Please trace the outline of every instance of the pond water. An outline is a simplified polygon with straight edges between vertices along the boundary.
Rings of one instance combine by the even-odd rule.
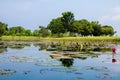
[[[98,56],[90,56],[90,55],[85,58],[80,57],[78,58],[67,58],[57,59],[50,56],[50,54],[56,53],[53,51],[46,51],[45,49],[41,50],[40,47],[42,46],[37,46],[32,43],[29,45],[21,47],[16,47],[18,48],[8,46],[1,50],[0,53],[0,80],[119,80],[120,78],[119,73],[120,75],[120,45],[116,45],[116,47],[117,51],[115,55],[112,55],[112,52],[93,52],[93,53]],[[114,58],[115,60],[112,59]],[[69,53],[68,51],[67,53]],[[74,51],[73,53],[75,53]]]

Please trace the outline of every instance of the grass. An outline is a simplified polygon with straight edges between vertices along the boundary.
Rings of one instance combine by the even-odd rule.
[[[120,37],[109,37],[103,36],[100,36],[96,37],[70,37],[56,38],[43,38],[40,40],[47,41],[79,41],[77,42],[82,41],[84,41],[82,42],[87,41],[112,41],[119,42],[120,41]]]
[[[55,38],[48,37],[46,38],[39,37],[29,36],[3,36],[1,37],[0,38],[1,40],[6,41],[51,41],[49,42],[56,41],[64,41],[62,42],[66,41],[64,42],[69,41],[76,41],[74,42],[79,41],[77,42],[82,41],[80,42],[89,41],[95,41],[93,42],[98,41],[107,41],[105,42],[109,41],[110,43],[110,41],[119,42],[120,41],[120,37],[108,37],[104,36],[92,37],[69,37]]]
[[[27,36],[3,36],[2,35],[1,40],[6,41],[38,41],[39,39],[39,37]]]

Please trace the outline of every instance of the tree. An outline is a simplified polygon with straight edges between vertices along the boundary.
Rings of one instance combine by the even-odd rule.
[[[93,30],[92,25],[91,27],[90,22],[85,19],[81,19],[83,20],[75,20],[73,23],[73,28],[74,32],[80,34],[84,36],[87,36],[92,34]]]
[[[40,36],[40,34],[39,29],[38,31],[37,29],[33,31],[33,36]]]
[[[92,26],[93,30],[92,35],[95,36],[100,36],[101,34],[101,26],[98,21],[93,21],[89,24]]]
[[[25,29],[21,26],[15,26],[17,27],[12,27],[8,29],[8,34],[10,35],[23,36],[25,35]]]
[[[60,33],[65,33],[65,30],[61,20],[61,17],[57,17],[59,18],[53,19],[52,20],[48,26],[46,27],[49,29],[50,29],[52,34],[57,34],[58,36],[59,37],[60,37]]]
[[[42,37],[46,37],[49,36],[49,32],[47,28],[43,26],[39,26],[40,30],[41,31],[39,31]]]
[[[102,36],[103,35],[107,35],[105,36],[110,35],[108,36],[113,36],[115,32],[114,31],[113,27],[112,26],[104,25],[106,26],[102,26],[101,31]]]
[[[73,25],[72,25],[74,21],[74,14],[73,13],[68,11],[69,12],[64,12],[63,11],[61,20],[65,30],[68,32],[73,32],[72,28],[73,30]]]
[[[31,30],[27,29],[26,31],[25,29],[25,36],[31,36],[32,35]]]
[[[83,30],[82,28],[83,28],[80,20],[75,20],[73,23],[73,29],[74,33],[82,34]]]
[[[0,22],[0,36],[4,35],[7,31],[8,30],[7,25],[7,24]]]

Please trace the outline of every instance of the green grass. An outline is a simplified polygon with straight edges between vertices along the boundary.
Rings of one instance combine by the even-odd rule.
[[[119,42],[120,41],[120,37],[108,37],[104,36],[92,37],[69,37],[55,38],[48,37],[46,38],[39,37],[29,36],[4,36],[0,37],[1,40],[8,41],[65,41],[63,42],[70,41],[76,41],[74,42],[79,41],[77,42],[82,41],[80,42],[89,41],[95,41],[93,42],[98,41],[107,41],[105,42],[110,41],[108,42],[112,41]]]
[[[84,41],[82,42],[87,41],[112,41],[119,42],[120,41],[120,37],[110,37],[100,36],[98,37],[70,37],[56,38],[43,38],[40,40],[47,41],[79,41],[77,42],[82,41]]]
[[[27,36],[3,36],[2,35],[1,40],[6,41],[38,41],[39,39],[39,37]]]

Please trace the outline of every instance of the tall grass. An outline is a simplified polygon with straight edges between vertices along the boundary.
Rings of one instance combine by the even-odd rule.
[[[6,41],[38,41],[39,39],[39,37],[27,36],[3,36],[2,35],[1,40]]]
[[[40,40],[47,41],[79,41],[77,42],[82,41],[84,41],[82,42],[87,41],[111,41],[120,42],[120,37],[107,37],[103,36],[99,36],[97,37],[70,37],[56,38],[43,38]]]
[[[69,37],[55,38],[48,37],[46,38],[39,37],[29,36],[4,36],[0,37],[1,40],[10,41],[50,41],[48,42],[57,41],[64,41],[62,42],[71,41],[73,42],[74,41],[77,42],[75,41],[79,42],[90,41],[90,42],[92,41],[96,42],[94,41],[107,41],[105,42],[109,41],[108,42],[112,41],[116,42],[120,42],[120,37],[108,37],[104,36],[92,37]]]

